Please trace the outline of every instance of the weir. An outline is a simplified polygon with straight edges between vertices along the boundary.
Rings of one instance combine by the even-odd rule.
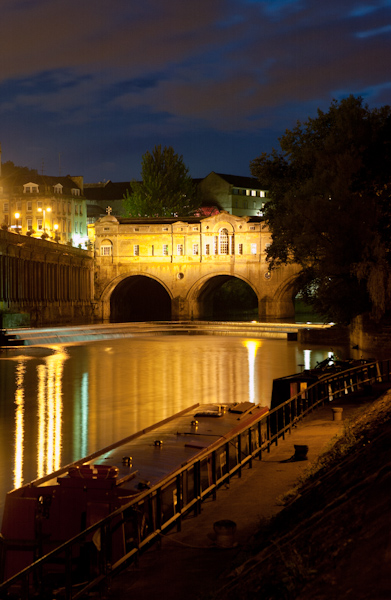
[[[332,325],[324,324],[273,323],[243,322],[174,321],[161,321],[157,322],[142,322],[76,326],[62,327],[8,329],[3,335],[3,341],[0,340],[0,347],[17,346],[44,345],[51,344],[98,341],[106,339],[133,337],[147,335],[172,335],[179,334],[194,335],[220,335],[262,338],[297,340],[300,332],[307,332],[311,330],[320,331],[329,329]]]

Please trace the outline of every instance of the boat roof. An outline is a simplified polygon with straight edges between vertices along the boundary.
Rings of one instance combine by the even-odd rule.
[[[174,416],[157,425],[132,436],[104,450],[86,461],[78,461],[79,465],[93,465],[99,468],[106,466],[119,468],[115,484],[128,493],[136,493],[143,489],[151,487],[192,460],[198,455],[227,438],[244,428],[268,412],[268,408],[248,402],[234,404],[215,404],[197,405]],[[69,479],[70,468],[55,478],[34,482],[35,485],[69,484],[63,479]]]

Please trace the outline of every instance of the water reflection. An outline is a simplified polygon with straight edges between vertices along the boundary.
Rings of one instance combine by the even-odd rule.
[[[43,475],[155,423],[196,403],[253,402],[269,406],[273,379],[300,371],[300,363],[309,369],[329,355],[328,349],[303,347],[299,343],[268,339],[257,340],[225,336],[181,336],[144,337],[54,346],[42,350],[41,354],[34,354],[4,358],[0,354],[0,514],[6,491]]]
[[[25,360],[21,360],[17,362],[16,372],[15,413],[15,444],[14,467],[14,487],[18,487],[22,484],[23,478],[23,461],[24,439],[24,421],[25,403],[24,399],[25,397],[24,388]]]
[[[257,350],[262,344],[261,340],[253,341],[255,340],[245,340],[244,344],[248,351],[249,378],[249,401],[255,403],[256,403],[255,380],[255,361]]]
[[[63,410],[62,385],[64,363],[69,356],[64,352],[58,352],[47,357],[45,363],[37,366],[37,378],[38,426],[37,455],[37,476],[41,477],[46,474],[58,469],[61,465],[62,435],[62,414]]]

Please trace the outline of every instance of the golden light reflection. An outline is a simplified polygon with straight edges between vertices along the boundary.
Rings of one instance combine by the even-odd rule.
[[[244,344],[248,351],[249,377],[249,401],[255,403],[256,396],[255,387],[255,360],[258,348],[260,348],[262,344],[262,340],[253,341],[255,340],[245,340]]]
[[[305,351],[304,349],[304,369],[306,370],[310,370],[311,368],[311,350],[306,349]]]
[[[68,357],[66,353],[58,352],[46,358],[46,363],[37,367],[38,383],[38,422],[37,465],[38,477],[41,477],[47,473],[60,468],[61,464],[62,438],[62,413],[63,409],[62,398],[62,380],[64,364]]]
[[[16,368],[16,383],[15,402],[16,406],[15,419],[15,450],[14,473],[14,487],[16,488],[21,486],[23,481],[23,455],[24,433],[24,413],[25,409],[24,402],[24,377],[26,368],[25,361],[20,360]]]

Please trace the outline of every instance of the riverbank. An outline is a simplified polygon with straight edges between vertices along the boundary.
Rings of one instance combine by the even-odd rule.
[[[370,580],[372,569],[381,569],[384,546],[389,538],[387,479],[380,476],[381,470],[391,459],[389,449],[385,455],[380,451],[387,437],[382,434],[382,426],[388,422],[387,434],[391,428],[391,392],[378,399],[385,389],[377,385],[373,396],[358,395],[346,398],[339,406],[343,408],[343,421],[334,421],[330,406],[320,409],[307,418],[283,441],[260,461],[254,461],[253,468],[244,470],[241,478],[232,478],[229,488],[219,490],[216,501],[205,502],[200,517],[186,519],[181,532],[174,532],[163,539],[161,549],[154,548],[146,553],[138,563],[114,579],[106,598],[121,600],[138,594],[144,600],[182,598],[189,600],[248,600],[260,596],[263,600],[353,598],[382,599],[383,595],[360,595],[364,574],[368,574],[368,586],[383,585],[380,577]],[[236,546],[222,549],[217,546],[213,528],[214,522],[224,519],[236,522]],[[309,445],[308,461],[291,461],[295,444]],[[360,544],[372,534],[375,547],[370,552]],[[318,459],[330,446],[328,464]],[[311,475],[302,486],[298,487],[306,472]],[[378,530],[378,525],[383,521],[387,528]],[[316,464],[325,465],[317,472]]]

